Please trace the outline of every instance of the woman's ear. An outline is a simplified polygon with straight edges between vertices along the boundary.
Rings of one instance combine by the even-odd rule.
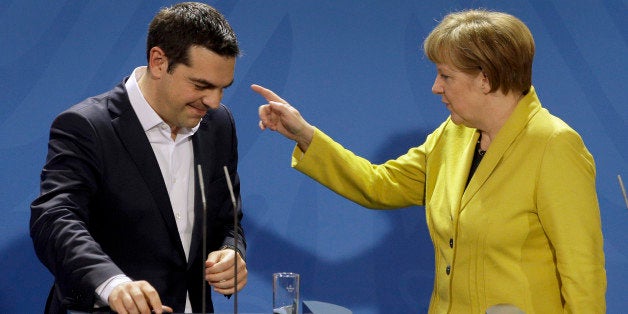
[[[491,89],[491,85],[488,76],[482,71],[481,70],[479,77],[479,78],[481,81],[481,87],[484,94],[486,94],[490,93]]]

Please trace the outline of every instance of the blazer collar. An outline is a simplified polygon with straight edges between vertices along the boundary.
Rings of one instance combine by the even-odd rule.
[[[198,127],[198,129],[192,137],[194,156],[195,186],[195,207],[194,224],[187,267],[191,267],[193,262],[197,257],[198,253],[202,252],[203,226],[203,219],[204,209],[202,199],[202,194],[207,195],[207,189],[210,185],[211,180],[215,175],[215,156],[214,145],[215,139],[212,135],[212,122],[211,124],[212,115],[210,110],[202,120]],[[198,166],[201,165],[202,177],[205,189],[203,192],[200,188]],[[206,209],[208,218],[210,214],[209,209]],[[206,200],[207,204],[212,200]],[[206,255],[202,260],[203,262],[206,258]],[[211,217],[206,220],[210,221]],[[210,252],[204,252],[207,254]]]
[[[509,148],[524,129],[528,122],[542,107],[533,86],[529,92],[518,104],[513,112],[492,142],[490,148],[486,153],[464,192],[461,203],[462,209],[478,191],[487,180],[501,159]],[[478,131],[474,136],[474,140],[470,141],[467,147],[467,153],[473,155],[475,144],[479,136]]]
[[[112,119],[111,123],[120,140],[135,163],[141,174],[153,197],[154,205],[162,217],[167,228],[172,243],[177,243],[177,251],[185,260],[185,255],[176,225],[175,219],[166,187],[159,169],[159,165],[153,151],[137,116],[132,108],[123,81],[111,91],[108,104],[108,108],[111,114]]]

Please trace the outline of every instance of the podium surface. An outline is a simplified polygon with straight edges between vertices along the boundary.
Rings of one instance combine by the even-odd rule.
[[[316,301],[303,301],[303,314],[352,314],[352,311],[348,310],[348,309],[341,306],[324,302]]]

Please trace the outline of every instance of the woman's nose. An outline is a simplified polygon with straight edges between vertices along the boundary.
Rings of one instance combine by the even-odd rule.
[[[442,85],[441,85],[439,80],[438,77],[437,77],[434,82],[432,88],[432,93],[437,94],[443,94],[443,90]]]

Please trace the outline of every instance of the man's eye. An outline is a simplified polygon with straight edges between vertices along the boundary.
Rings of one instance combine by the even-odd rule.
[[[205,86],[200,85],[196,85],[196,83],[194,86],[196,90],[201,90],[205,89]]]

